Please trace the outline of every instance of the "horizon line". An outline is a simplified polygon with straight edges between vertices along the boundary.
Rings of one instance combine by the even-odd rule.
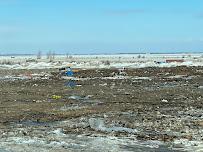
[[[54,53],[54,55],[126,55],[124,54],[128,55],[127,54],[131,55],[136,54],[134,55],[139,54],[194,54],[203,53],[203,51],[196,51],[192,52],[192,51],[190,52],[186,51],[183,51],[179,52],[144,52],[128,53],[86,53],[88,54],[84,53]],[[0,52],[0,56],[32,56],[36,55],[37,57],[38,53],[31,53],[33,54],[25,53],[6,53],[8,54],[3,53],[1,54]],[[43,54],[43,53],[40,55],[45,56],[48,54]]]

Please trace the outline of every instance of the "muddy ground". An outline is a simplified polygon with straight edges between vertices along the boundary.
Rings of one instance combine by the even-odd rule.
[[[41,70],[0,70],[0,81],[0,137],[2,140],[0,146],[9,151],[29,151],[29,149],[20,149],[20,147],[16,147],[17,143],[10,139],[6,141],[9,137],[34,138],[45,139],[55,141],[55,138],[49,139],[50,132],[65,135],[84,135],[84,137],[90,137],[99,135],[103,137],[110,136],[121,138],[125,137],[132,138],[131,140],[142,141],[160,141],[166,143],[166,150],[160,150],[160,148],[149,148],[145,151],[166,151],[184,150],[184,143],[172,144],[177,140],[197,141],[199,142],[203,141],[203,67],[175,67],[173,68],[157,68],[127,69],[120,71],[117,69],[81,69],[75,74],[73,79],[58,75],[57,69]],[[74,148],[70,149],[64,145],[56,147],[58,151],[74,151]],[[126,151],[136,151],[136,148],[128,147]],[[125,151],[122,149],[112,150],[111,148],[105,151]],[[13,148],[8,148],[8,144],[13,145]],[[200,142],[200,145],[191,145],[195,147],[202,146]],[[54,150],[50,146],[48,151]],[[37,78],[35,74],[40,74]]]

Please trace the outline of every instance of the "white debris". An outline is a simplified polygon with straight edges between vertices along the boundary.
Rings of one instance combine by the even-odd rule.
[[[148,77],[132,77],[132,79],[137,80],[152,80],[152,78]]]
[[[62,111],[76,110],[81,109],[87,108],[87,106],[81,106],[74,104],[76,105],[70,105],[72,106],[65,105],[59,109]]]
[[[82,135],[68,135],[60,137],[61,136],[55,136],[57,137],[51,136],[51,138],[48,134],[48,137],[39,138],[23,137],[9,137],[5,139],[0,139],[0,149],[4,149],[8,150],[6,152],[14,151],[17,152],[27,151],[32,152],[40,151],[44,152],[65,151],[74,151],[78,152],[83,151],[87,152],[92,151],[101,151],[116,152],[120,151],[129,152],[133,149],[144,152],[150,152],[155,151],[160,147],[158,146],[163,145],[163,143],[157,142],[149,142],[151,141],[144,142],[140,142],[135,139],[132,140],[131,138],[125,137],[122,138],[110,136],[104,136],[94,135],[94,137]],[[167,151],[167,147],[165,147],[166,152]],[[49,140],[45,139],[47,138],[51,139]]]
[[[75,95],[73,95],[69,97],[69,99],[78,100],[88,100],[91,96],[92,98],[92,95],[88,95],[83,97]]]
[[[122,127],[114,127],[116,126],[112,127],[107,127],[104,125],[104,121],[103,119],[95,118],[90,118],[89,121],[90,127],[95,130],[99,131],[108,132],[124,132],[131,133],[135,133],[138,131],[135,129],[128,128]]]
[[[164,99],[162,99],[162,102],[167,103],[168,103],[168,100]]]
[[[197,88],[202,89],[203,89],[203,86],[200,86]]]
[[[186,75],[176,75],[172,76],[169,76],[165,78],[172,79],[178,79],[183,78],[188,76]]]

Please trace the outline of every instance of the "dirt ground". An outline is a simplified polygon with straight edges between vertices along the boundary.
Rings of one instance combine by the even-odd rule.
[[[62,128],[64,134],[84,134],[89,135],[97,133],[104,135],[109,134],[114,136],[125,137],[133,134],[136,139],[145,141],[150,140],[155,140],[167,142],[173,142],[174,140],[181,139],[203,141],[203,67],[176,67],[172,68],[156,68],[126,69],[120,73],[118,69],[79,69],[74,76],[76,79],[70,80],[57,75],[57,69],[41,70],[0,70],[0,78],[0,124],[1,138],[8,136],[11,131],[15,132],[16,126],[23,128],[28,127],[28,130],[16,133],[17,136],[41,136],[35,132],[39,129]],[[136,129],[136,132],[130,133],[127,131],[115,131],[109,132],[91,126],[90,119],[103,120],[106,128],[116,126],[127,129]],[[8,75],[12,76],[27,75],[26,79],[12,78],[4,78]],[[59,125],[58,122],[69,121],[66,125]],[[31,74],[35,73],[40,74],[40,78],[36,78]]]

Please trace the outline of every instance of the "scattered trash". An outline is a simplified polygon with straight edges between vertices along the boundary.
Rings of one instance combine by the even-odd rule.
[[[77,85],[75,81],[69,80],[71,81],[66,82],[65,85],[66,86],[72,88],[76,86]]]
[[[60,99],[62,98],[62,96],[56,95],[52,95],[52,99],[57,99],[55,100]]]
[[[172,79],[182,79],[188,76],[186,75],[176,75],[172,76],[169,76],[165,78]]]
[[[105,83],[103,84],[99,84],[99,86],[107,86],[109,84]]]
[[[167,62],[161,61],[154,61],[155,64],[163,64]]]
[[[74,69],[72,70],[74,73],[78,73],[79,71],[79,69]]]
[[[167,103],[168,103],[168,100],[164,99],[162,99],[162,102]]]
[[[65,72],[66,76],[73,76],[73,72],[71,68],[69,67],[68,66],[66,73]]]
[[[203,86],[200,86],[197,88],[202,89],[203,89]]]
[[[65,76],[66,76],[72,77],[73,76],[76,71],[76,73],[80,70],[75,70],[77,69],[73,70],[69,67],[61,67],[63,68],[59,68],[59,71],[60,75]]]
[[[9,76],[4,76],[0,77],[0,80],[6,81],[10,81],[21,80],[29,80],[30,78],[31,77],[20,75],[16,76],[8,75]]]
[[[185,61],[181,59],[169,59],[165,61],[167,62],[165,63],[174,63],[172,62],[182,63]]]
[[[123,67],[124,68],[117,70],[119,71],[118,74],[122,76],[126,76],[128,74],[125,72],[125,68]]]
[[[84,97],[73,95],[74,96],[70,96],[69,99],[80,100],[87,100],[91,97],[93,97],[91,95],[85,96]]]
[[[64,67],[60,68],[59,69],[60,73],[61,71],[65,71],[67,69]]]
[[[87,108],[87,106],[80,106],[76,104],[72,104],[74,105],[65,105],[59,109],[62,111],[76,110],[81,109]]]

